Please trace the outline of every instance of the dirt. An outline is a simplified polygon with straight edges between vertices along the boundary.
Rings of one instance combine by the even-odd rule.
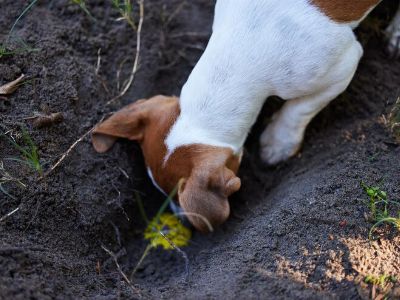
[[[368,241],[368,232],[371,225],[364,217],[368,210],[360,181],[379,186],[393,199],[400,199],[400,148],[386,128],[383,116],[389,113],[400,93],[400,62],[387,57],[381,32],[395,10],[395,4],[385,0],[357,32],[365,48],[365,53],[351,86],[311,123],[300,155],[275,167],[265,167],[259,162],[257,138],[272,112],[281,104],[276,98],[268,101],[246,144],[244,161],[241,167],[242,189],[231,199],[232,214],[228,222],[211,235],[194,234],[189,246],[183,249],[189,258],[189,275],[185,277],[185,263],[180,253],[152,250],[133,278],[135,292],[126,284],[112,259],[100,246],[104,246],[116,253],[122,270],[129,275],[147,244],[142,235],[145,226],[136,203],[135,191],[140,193],[148,216],[153,216],[164,200],[147,178],[139,146],[127,141],[119,141],[110,152],[102,155],[95,153],[87,137],[73,149],[60,166],[42,180],[38,180],[40,175],[21,162],[7,159],[20,157],[18,150],[4,137],[0,139],[0,154],[6,170],[25,184],[25,189],[13,182],[3,185],[13,199],[0,192],[0,218],[18,207],[20,209],[0,223],[0,299],[109,299],[126,298],[231,299],[368,299],[373,287],[362,282],[366,275],[400,275],[400,237],[395,231],[383,230],[378,240]],[[140,67],[133,85],[125,96],[112,105],[105,105],[117,92],[117,70],[126,58],[120,76],[122,82],[128,75],[135,54],[136,36],[126,23],[116,21],[118,14],[107,1],[88,1],[88,8],[97,21],[93,21],[77,6],[67,1],[39,1],[16,26],[15,34],[36,50],[0,58],[0,85],[13,80],[23,73],[31,79],[10,96],[0,99],[0,128],[21,143],[21,125],[25,126],[37,147],[44,170],[48,170],[68,148],[106,114],[136,99],[149,97],[155,94],[178,95],[181,87],[206,45],[211,29],[214,3],[207,0],[188,1],[180,10],[181,1],[146,0],[141,52]],[[7,12],[0,15],[0,40],[4,41],[16,17],[23,11],[27,1],[0,0]],[[46,128],[34,128],[28,117],[46,112],[62,112],[65,120]],[[399,285],[393,284],[389,291],[391,299],[400,299]],[[101,55],[100,69],[96,75],[99,48]]]

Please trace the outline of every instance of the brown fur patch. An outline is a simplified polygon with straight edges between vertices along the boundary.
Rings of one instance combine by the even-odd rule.
[[[346,23],[359,20],[368,12],[368,10],[377,5],[382,0],[313,0],[310,2],[316,6],[329,17],[335,21],[342,23]]]
[[[240,162],[239,157],[233,154],[231,149],[198,144],[193,144],[176,148],[165,163],[164,160],[167,152],[165,140],[170,130],[180,113],[178,98],[174,97],[157,96],[145,101],[138,101],[125,107],[103,122],[94,129],[92,139],[95,149],[99,152],[105,152],[110,148],[118,137],[126,138],[138,141],[142,149],[146,164],[150,169],[156,182],[165,192],[170,193],[176,186],[182,177],[185,183],[179,191],[178,197],[179,202],[186,212],[200,214],[214,226],[221,224],[229,215],[229,205],[227,200],[229,196],[240,188],[240,179],[236,177]],[[208,226],[201,219],[194,216],[187,216],[193,225],[200,231],[208,231]]]

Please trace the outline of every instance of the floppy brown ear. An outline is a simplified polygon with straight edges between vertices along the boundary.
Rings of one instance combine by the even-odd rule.
[[[193,172],[189,178],[181,181],[178,191],[178,196],[179,202],[189,220],[196,229],[202,232],[209,232],[215,227],[226,221],[230,213],[230,208],[228,200],[228,196],[240,189],[240,180],[232,171],[225,167],[218,170],[215,174],[211,175],[200,171]]]
[[[118,138],[126,138],[132,140],[140,140],[143,136],[143,132],[145,124],[146,111],[143,107],[143,102],[146,101],[142,99],[126,106],[101,123],[96,126],[92,133],[92,143],[96,151],[102,153],[108,151],[113,145]]]

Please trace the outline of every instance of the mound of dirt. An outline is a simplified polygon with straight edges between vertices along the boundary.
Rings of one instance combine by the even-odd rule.
[[[136,265],[146,246],[143,236],[144,224],[136,202],[135,191],[139,191],[148,215],[153,216],[164,200],[147,177],[139,147],[134,143],[119,141],[109,153],[99,155],[94,151],[87,136],[74,148],[61,165],[44,179],[24,163],[6,158],[20,158],[20,151],[5,137],[0,138],[0,157],[4,164],[0,179],[6,172],[21,181],[25,187],[15,181],[2,184],[10,196],[0,192],[0,218],[18,207],[16,212],[0,222],[0,299],[57,299],[171,298],[192,299],[203,298],[356,299],[369,297],[371,286],[361,283],[366,275],[400,275],[400,236],[387,230],[377,241],[368,241],[369,222],[363,217],[368,211],[360,181],[380,186],[393,199],[400,199],[399,147],[385,126],[383,116],[389,113],[399,95],[400,61],[389,60],[384,52],[384,40],[380,33],[395,10],[395,2],[385,1],[357,32],[365,47],[365,54],[355,77],[347,91],[322,112],[310,125],[301,155],[275,167],[262,167],[258,159],[257,137],[280,100],[269,99],[248,140],[240,174],[244,188],[232,198],[232,214],[228,222],[211,235],[194,234],[190,246],[184,249],[189,259],[189,275],[185,277],[185,263],[180,253],[152,250],[133,278],[134,292],[125,282],[112,259],[101,246],[115,252],[121,269],[128,274]],[[15,79],[22,73],[31,78],[10,96],[0,98],[0,130],[23,144],[20,126],[25,126],[37,147],[43,169],[47,171],[68,148],[106,114],[134,100],[158,94],[176,95],[204,49],[211,30],[214,2],[206,0],[189,1],[184,4],[179,0],[146,0],[139,71],[133,85],[126,95],[111,105],[105,105],[114,96],[129,74],[135,54],[136,35],[126,23],[115,21],[119,16],[109,1],[89,0],[87,6],[95,21],[68,0],[38,1],[17,25],[14,33],[34,50],[0,57],[0,85]],[[25,1],[2,0],[8,11],[0,16],[0,40],[4,41],[11,26],[26,5]],[[61,123],[42,128],[34,128],[30,117],[37,113],[60,112],[65,117]],[[399,287],[394,284],[390,292],[393,298],[400,297]],[[20,47],[21,42],[13,38],[8,46],[11,50]]]

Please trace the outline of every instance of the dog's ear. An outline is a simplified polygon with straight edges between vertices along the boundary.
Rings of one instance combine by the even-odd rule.
[[[199,170],[194,170],[188,178],[181,181],[178,191],[178,199],[181,206],[186,214],[188,219],[196,229],[202,232],[210,232],[212,228],[221,224],[229,217],[230,212],[230,208],[228,200],[229,196],[240,189],[241,181],[233,171],[224,166],[220,167],[216,170],[205,170],[203,165]]]
[[[112,116],[95,127],[92,133],[92,143],[96,151],[100,153],[108,151],[113,145],[118,138],[126,138],[132,140],[142,140],[146,117],[148,112],[144,105],[145,100],[141,99],[136,101],[133,103],[126,106],[112,115]]]

